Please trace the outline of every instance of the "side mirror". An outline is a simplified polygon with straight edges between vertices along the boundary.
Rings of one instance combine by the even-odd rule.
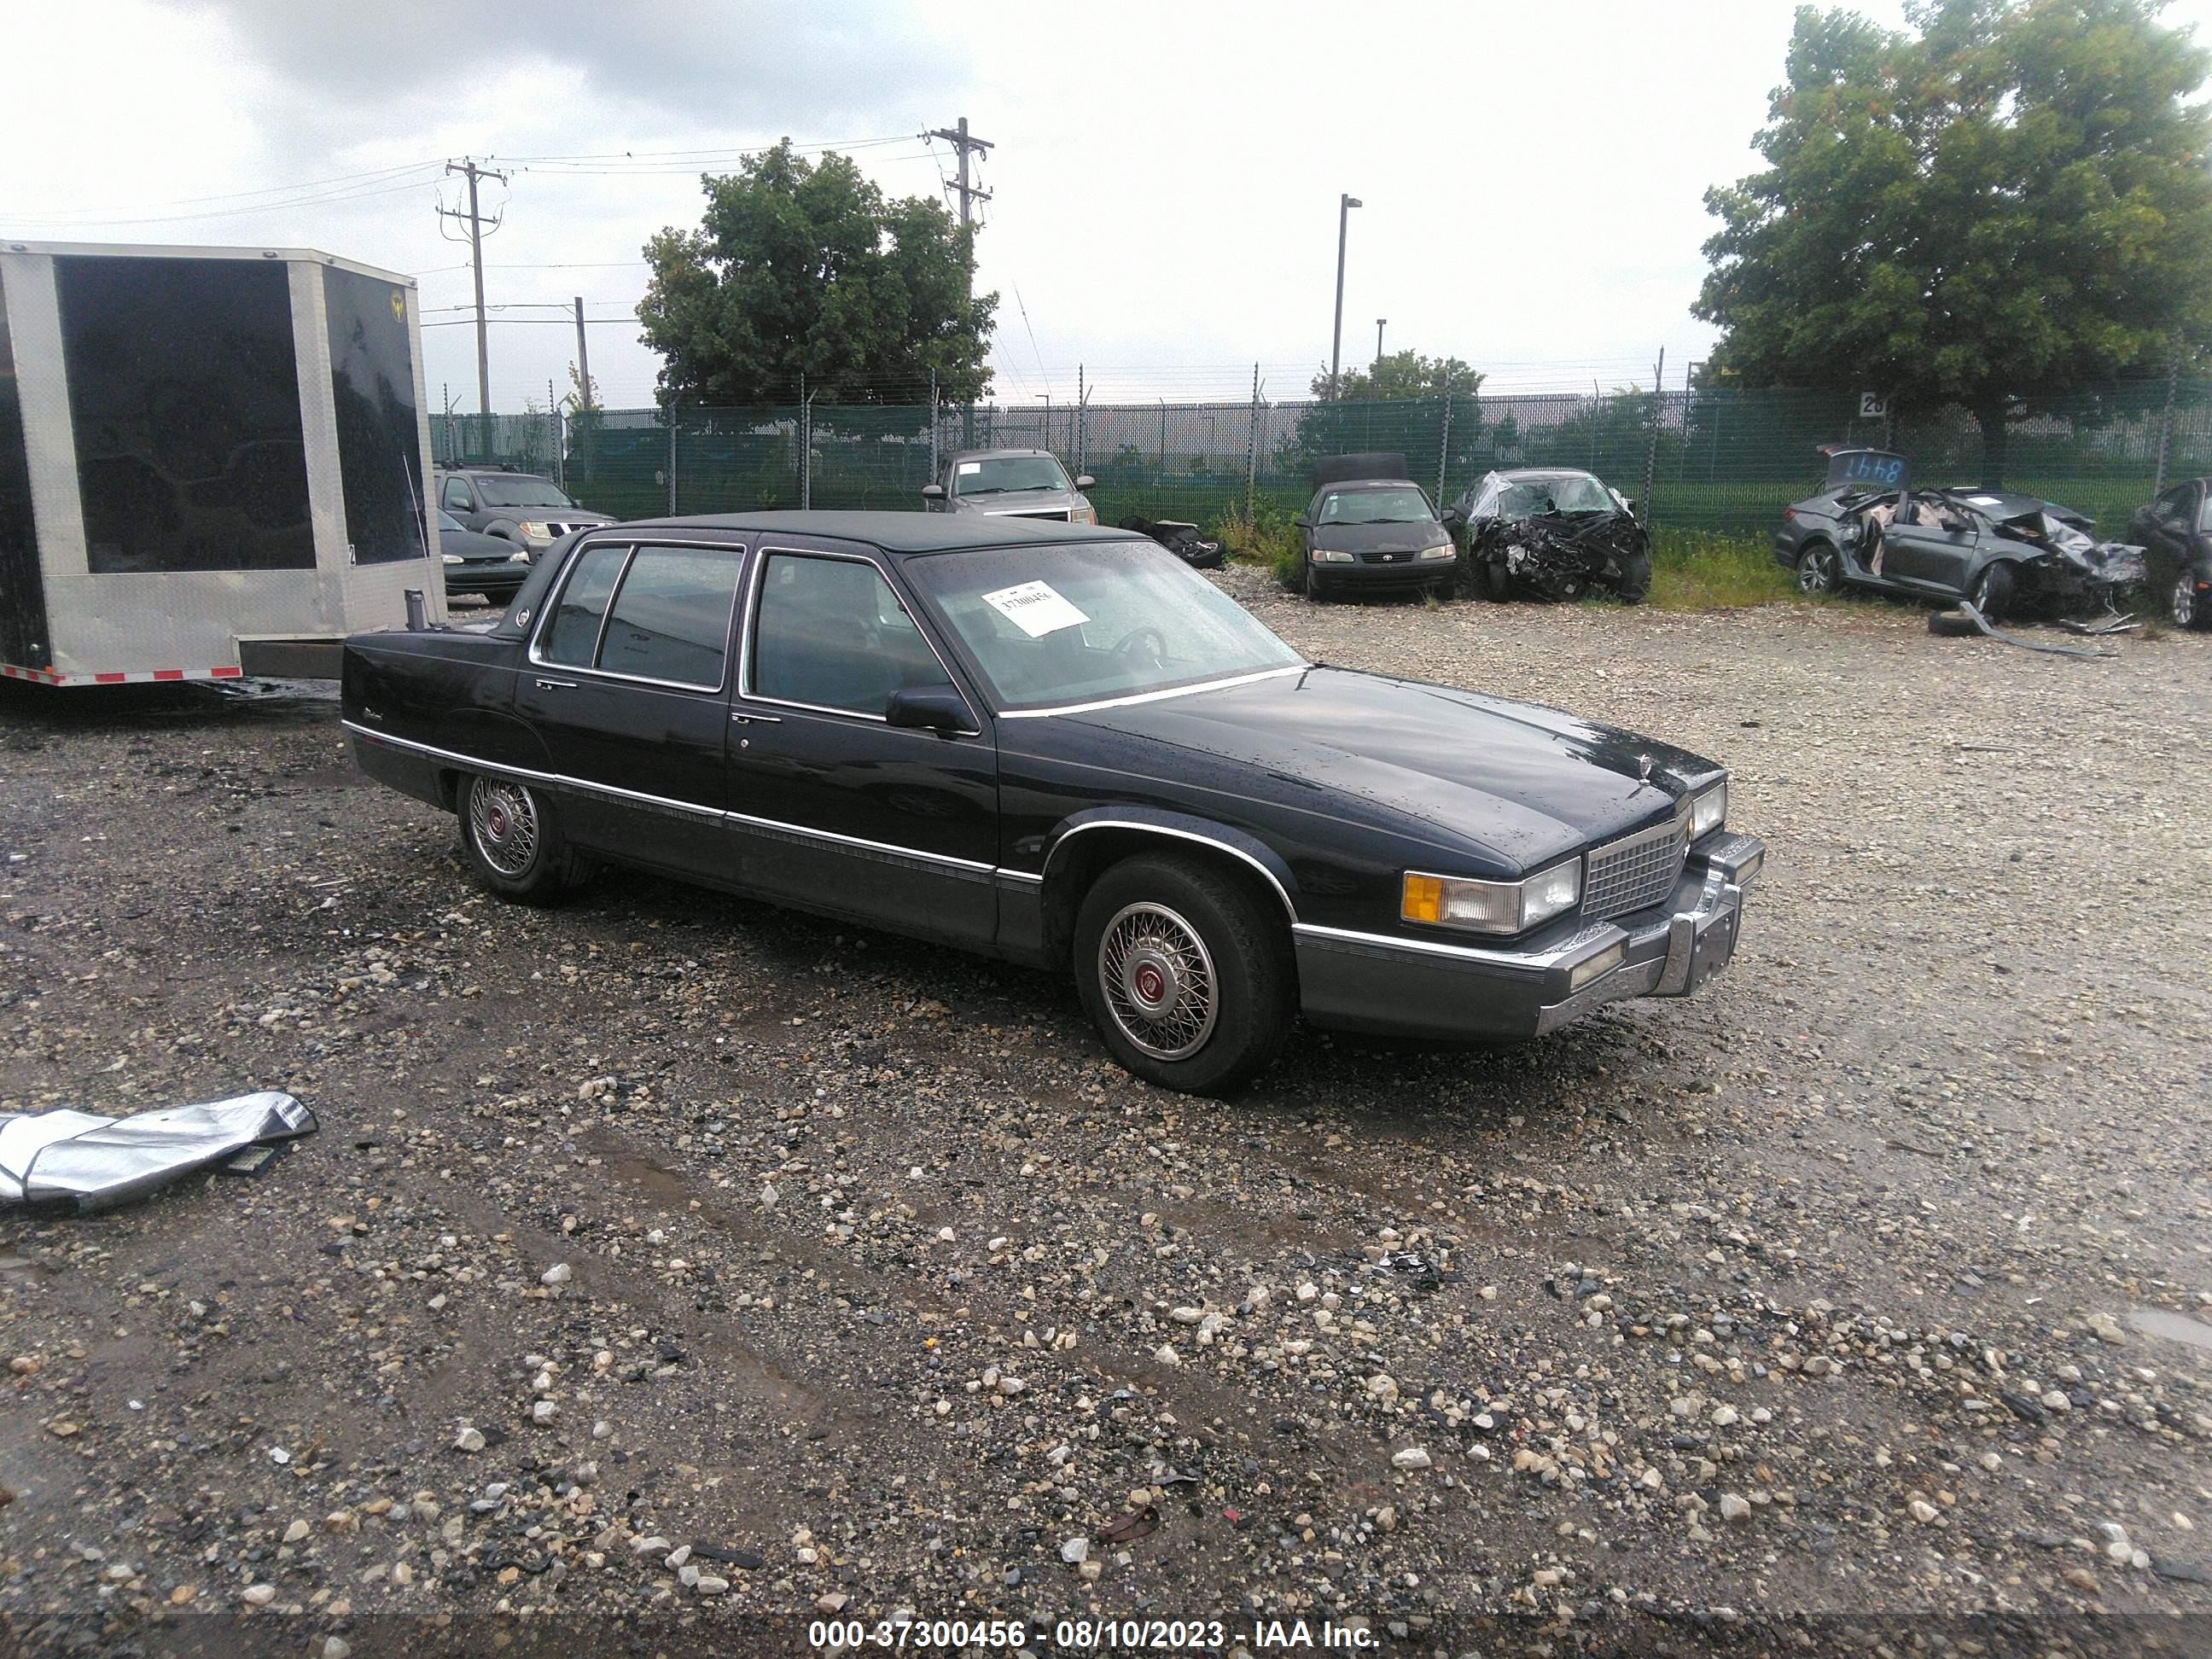
[[[1464,529],[1468,523],[1467,516],[1458,507],[1447,507],[1441,515],[1441,521],[1446,527],[1455,531]]]
[[[950,684],[902,689],[893,693],[885,708],[885,721],[889,726],[934,731],[944,736],[980,730],[963,696]]]
[[[1638,504],[1636,498],[1624,496],[1623,500],[1626,509],[1632,515],[1635,513]]]
[[[1074,482],[1074,488],[1080,492],[1095,487],[1095,478],[1086,473],[1077,477]]]
[[[945,495],[945,490],[939,483],[931,483],[922,487],[921,493],[924,499],[932,502],[941,501]]]
[[[1302,514],[1293,520],[1294,527],[1303,530],[1310,530],[1313,527],[1310,518]]]

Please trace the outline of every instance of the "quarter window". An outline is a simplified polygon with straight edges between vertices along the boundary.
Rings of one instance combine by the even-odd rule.
[[[946,675],[931,647],[880,573],[869,562],[779,553],[767,556],[755,623],[750,690],[759,697],[859,714],[882,715],[896,690],[946,684]]]
[[[546,662],[584,669],[592,666],[608,602],[629,550],[621,546],[598,546],[585,552],[568,580],[544,635],[540,653]]]
[[[710,689],[720,686],[740,562],[734,550],[641,547],[612,605],[595,665],[604,672]]]

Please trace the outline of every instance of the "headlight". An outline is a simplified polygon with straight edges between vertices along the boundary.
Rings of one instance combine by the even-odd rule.
[[[1577,857],[1518,882],[1498,882],[1406,872],[1401,884],[1401,918],[1406,921],[1500,934],[1516,934],[1571,908],[1580,897],[1582,864]]]
[[[518,526],[526,536],[537,540],[550,540],[553,532],[550,523],[539,521],[521,521]]]
[[[1076,506],[1071,509],[1069,522],[1073,523],[1095,525],[1098,521],[1095,507],[1085,504]]]
[[[1692,798],[1691,836],[1693,841],[1721,828],[1725,821],[1727,803],[1727,783],[1724,778],[1722,781],[1701,792]]]
[[[1347,563],[1355,562],[1353,555],[1347,551],[1316,548],[1312,550],[1310,556],[1314,562]]]
[[[1418,561],[1424,562],[1447,560],[1455,556],[1455,547],[1450,543],[1447,543],[1421,550],[1417,556]]]
[[[444,552],[441,556],[443,563],[453,565],[458,565],[465,562],[463,556]]]

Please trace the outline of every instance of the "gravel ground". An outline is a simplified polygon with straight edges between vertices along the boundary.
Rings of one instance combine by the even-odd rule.
[[[328,700],[9,699],[0,706],[0,1109],[131,1109],[283,1086],[317,1109],[323,1128],[258,1179],[197,1179],[108,1216],[0,1218],[0,1616],[27,1645],[103,1647],[225,1610],[289,1653],[364,1642],[382,1614],[498,1615],[657,1613],[690,1644],[767,1628],[749,1615],[1144,1616],[1354,1621],[1455,1653],[1483,1618],[1547,1642],[1601,1632],[1629,1648],[1747,1614],[2020,1615],[2046,1634],[2088,1613],[2212,1612],[2212,1204],[2206,1133],[2212,641],[2131,638],[2095,663],[1929,638],[1917,611],[1861,604],[1686,617],[1601,607],[1310,605],[1238,569],[1221,580],[1310,654],[1556,702],[1684,744],[1735,767],[1731,820],[1771,843],[1735,964],[1694,1000],[1624,1005],[1535,1045],[1486,1052],[1299,1036],[1280,1067],[1230,1104],[1155,1092],[1109,1062],[1066,982],[616,872],[550,912],[503,907],[469,884],[451,820],[356,779]]]

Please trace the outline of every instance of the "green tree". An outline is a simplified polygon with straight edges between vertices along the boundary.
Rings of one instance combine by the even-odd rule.
[[[2188,31],[2159,23],[2160,0],[1923,0],[1907,8],[1908,32],[1888,32],[1847,11],[1802,8],[1758,145],[1767,167],[1705,198],[1723,227],[1705,246],[1712,266],[1692,311],[1724,329],[1714,368],[1736,386],[1882,390],[1902,416],[1960,404],[1980,425],[1987,482],[2002,480],[2008,418],[2050,408],[2082,384],[2163,368],[2173,351],[2193,357],[2212,341],[2212,114],[2191,100],[2212,60]]]
[[[1353,368],[1340,373],[1338,394],[1340,401],[1395,401],[1446,396],[1474,396],[1479,390],[1483,376],[1456,357],[1430,358],[1410,349],[1384,355],[1367,369]],[[1310,386],[1314,397],[1325,399],[1329,394],[1329,375],[1326,368],[1317,370]]]
[[[666,359],[659,380],[660,401],[744,406],[798,401],[800,386],[833,402],[919,401],[934,374],[941,396],[968,403],[988,392],[991,376],[985,362],[998,296],[973,295],[974,230],[956,225],[940,205],[922,197],[888,200],[849,158],[831,153],[813,163],[794,154],[787,139],[728,174],[702,178],[708,204],[699,229],[664,228],[643,249],[653,272],[639,311],[645,342]]]

